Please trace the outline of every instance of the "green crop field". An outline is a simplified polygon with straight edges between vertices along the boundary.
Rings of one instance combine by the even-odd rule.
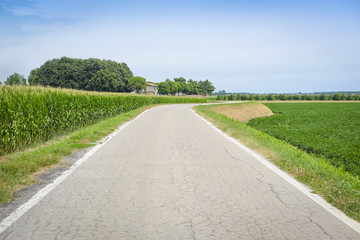
[[[206,99],[198,98],[170,97],[137,95],[90,92],[38,87],[0,86],[0,155],[18,150],[29,144],[46,141],[57,135],[85,126],[92,124],[100,120],[147,105],[165,103],[183,103],[206,102]]]
[[[336,167],[341,167],[354,175],[360,176],[360,103],[264,103],[276,114],[270,117],[257,118],[250,120],[248,124],[253,127],[279,139],[283,140],[305,151],[322,157]]]

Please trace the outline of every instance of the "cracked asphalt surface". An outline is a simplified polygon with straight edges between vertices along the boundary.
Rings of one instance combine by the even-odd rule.
[[[153,108],[132,123],[108,142],[43,199],[0,235],[0,239],[169,239],[207,239],[360,239],[359,234],[350,228],[234,144],[210,127],[190,110],[192,105],[167,105]]]

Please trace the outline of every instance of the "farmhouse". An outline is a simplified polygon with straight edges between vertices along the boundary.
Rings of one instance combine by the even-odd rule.
[[[146,83],[146,85],[147,85],[145,90],[141,93],[153,95],[158,95],[158,86],[155,84],[150,83]]]

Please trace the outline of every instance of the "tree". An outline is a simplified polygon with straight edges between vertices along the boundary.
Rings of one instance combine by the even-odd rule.
[[[128,81],[133,75],[126,63],[119,63],[109,60],[102,60],[93,58],[87,59],[79,59],[64,57],[58,59],[54,59],[47,61],[40,67],[31,71],[29,78],[29,85],[37,85],[67,88],[79,89],[95,91],[104,91],[119,92],[130,91],[127,87]],[[100,86],[97,84],[102,84],[105,86]]]
[[[300,96],[298,95],[293,95],[292,98],[294,100],[300,100]]]
[[[351,95],[347,95],[346,98],[346,100],[352,100],[352,99]]]
[[[333,93],[332,100],[334,100],[336,101],[341,100],[341,98],[342,98],[340,93],[335,93],[334,95]]]
[[[132,76],[128,81],[128,85],[127,87],[131,90],[135,90],[136,93],[141,93],[139,92],[146,89],[146,79],[142,77],[136,76]]]
[[[178,96],[180,93],[184,93],[186,86],[186,82],[176,82],[177,85],[178,83]]]
[[[178,92],[178,85],[174,84],[176,83],[174,82],[169,79],[168,78],[165,82],[169,85],[170,91],[171,94],[174,95]]]
[[[192,85],[188,83],[186,83],[185,82],[184,87],[183,93],[188,94],[190,94],[192,91]]]
[[[210,81],[206,80],[204,81],[199,81],[200,90],[202,94],[202,95],[206,96],[204,95],[210,95],[215,89],[215,88]]]
[[[270,101],[274,99],[272,94],[269,94],[266,96],[266,100]]]
[[[314,100],[314,97],[311,95],[306,95],[306,100]]]
[[[224,90],[220,90],[218,93],[218,95],[226,95],[226,91]]]
[[[180,78],[174,78],[174,82],[182,83],[186,83],[186,79],[182,77],[178,77]]]
[[[178,91],[178,95],[180,95],[180,93],[186,92],[186,79],[182,77],[178,77],[180,78],[174,78],[174,81],[176,85],[177,83]]]
[[[285,97],[285,95],[284,94],[280,94],[279,96],[279,100],[283,100],[282,101],[286,100]]]
[[[170,89],[169,84],[165,82],[162,82],[158,84],[158,93],[160,94],[164,94],[166,95],[170,93]]]
[[[23,75],[17,74],[19,73],[15,73],[11,75],[10,75],[4,83],[7,85],[26,85],[26,80]]]
[[[37,85],[41,84],[39,82],[38,68],[31,70],[30,74],[28,78],[28,83],[31,85]]]
[[[116,74],[106,69],[103,69],[99,71],[89,80],[87,87],[88,90],[96,91],[115,92],[116,92],[119,85],[119,80],[116,75]]]
[[[199,85],[197,81],[190,79],[189,78],[188,82],[190,85],[191,90],[190,94],[197,95],[201,92],[199,90]]]

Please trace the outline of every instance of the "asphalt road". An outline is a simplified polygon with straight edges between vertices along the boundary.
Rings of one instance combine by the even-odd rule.
[[[151,109],[120,132],[81,165],[66,179],[1,234],[0,239],[158,239],[178,240],[195,239],[318,239],[360,239],[360,235],[251,156],[212,128],[190,110],[191,105],[167,105]]]

